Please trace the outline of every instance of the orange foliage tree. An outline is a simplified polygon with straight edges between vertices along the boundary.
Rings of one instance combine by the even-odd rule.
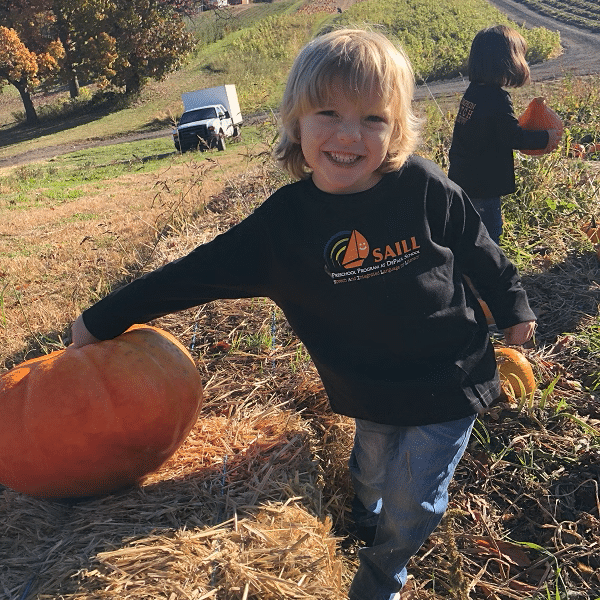
[[[28,124],[35,124],[39,120],[31,98],[32,90],[45,78],[51,77],[59,68],[58,60],[62,57],[63,51],[60,43],[49,43],[47,51],[38,53],[30,50],[21,40],[16,30],[0,25],[0,87],[6,84],[10,84],[16,87],[22,99]]]
[[[79,81],[93,82],[103,86],[110,84],[125,88],[126,93],[135,93],[150,79],[160,79],[178,67],[192,46],[192,39],[183,22],[183,15],[192,13],[197,2],[193,0],[0,0],[0,22],[14,33],[4,35],[6,44],[10,49],[4,71],[11,75],[6,80],[18,87],[24,100],[28,122],[37,121],[30,97],[33,87],[40,84],[64,83],[68,85],[71,97],[79,96]],[[32,54],[36,55],[37,71],[33,63]],[[21,56],[17,62],[12,59],[17,55]],[[27,61],[28,68],[22,68]]]

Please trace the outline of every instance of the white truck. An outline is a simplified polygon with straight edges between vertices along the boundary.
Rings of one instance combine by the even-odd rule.
[[[226,145],[225,138],[238,136],[243,119],[240,111],[236,88],[233,84],[220,86],[183,93],[182,97],[184,111],[173,134],[175,148],[182,153],[191,149],[203,150],[210,148],[216,148],[221,151],[225,149]]]

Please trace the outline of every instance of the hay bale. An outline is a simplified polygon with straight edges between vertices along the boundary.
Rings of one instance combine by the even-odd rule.
[[[98,567],[84,571],[80,575],[87,588],[96,588],[93,598],[187,598],[194,599],[215,598],[272,600],[287,598],[341,598],[341,562],[336,556],[336,540],[330,533],[330,520],[320,521],[295,502],[269,504],[259,511],[255,518],[233,519],[212,528],[177,532],[173,535],[156,535],[137,540],[127,546],[97,555]],[[74,600],[85,596],[77,592],[68,598]]]

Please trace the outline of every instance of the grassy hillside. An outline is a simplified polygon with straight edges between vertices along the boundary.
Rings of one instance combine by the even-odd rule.
[[[337,20],[342,23],[372,23],[383,27],[397,37],[408,53],[419,80],[431,80],[453,76],[465,71],[471,42],[476,32],[489,25],[499,23],[511,23],[508,19],[488,3],[475,0],[450,1],[422,0],[416,3],[409,0],[378,0],[356,3]],[[557,47],[558,35],[539,28],[530,30],[514,25],[527,39],[529,46],[528,60],[533,63],[548,58]]]

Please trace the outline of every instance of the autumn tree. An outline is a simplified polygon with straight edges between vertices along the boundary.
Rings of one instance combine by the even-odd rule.
[[[136,93],[150,79],[161,79],[178,66],[191,48],[192,37],[186,30],[182,15],[193,10],[194,0],[0,0],[0,22],[4,27],[0,52],[0,84],[9,83],[18,88],[24,104],[28,122],[37,122],[37,117],[30,97],[36,85],[60,82],[68,84],[71,96],[78,96],[80,81],[93,82],[105,85],[109,83],[124,88],[128,94]]]
[[[160,80],[180,65],[185,55],[192,49],[192,37],[186,30],[185,25],[168,4],[157,0],[114,0],[115,10],[111,19],[112,25],[110,34],[116,41],[117,58],[112,66],[116,74],[110,79],[113,84],[125,87],[127,94],[137,93],[148,79]]]
[[[60,41],[64,49],[64,57],[61,65],[60,80],[68,85],[71,98],[79,96],[80,80],[104,82],[115,74],[112,65],[117,57],[115,40],[109,33],[111,11],[115,8],[111,0],[50,0],[51,10],[53,17],[52,32]]]
[[[32,89],[39,84],[40,80],[52,76],[59,68],[59,61],[63,54],[62,47],[59,43],[49,44],[47,52],[36,53],[30,50],[21,40],[16,30],[0,25],[0,86],[8,83],[17,88],[22,99],[28,124],[35,124],[39,120],[31,98]]]

